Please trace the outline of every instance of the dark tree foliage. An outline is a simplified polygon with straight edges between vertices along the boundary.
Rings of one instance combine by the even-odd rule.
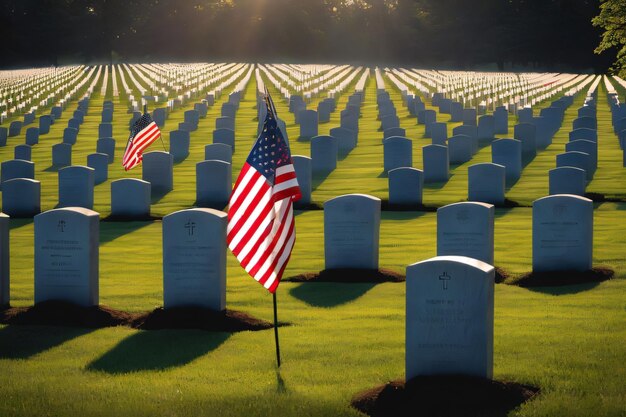
[[[602,0],[601,9],[600,14],[593,19],[593,25],[604,29],[602,39],[595,51],[597,53],[601,53],[608,50],[617,49],[617,56],[611,71],[618,73],[622,76],[626,76],[626,1],[622,0]]]
[[[599,11],[599,0],[1,0],[0,5],[1,66],[56,65],[71,63],[101,63],[125,61],[238,61],[333,62],[427,66],[446,68],[514,67],[550,70],[605,71],[612,58],[592,54],[602,33],[589,22]]]

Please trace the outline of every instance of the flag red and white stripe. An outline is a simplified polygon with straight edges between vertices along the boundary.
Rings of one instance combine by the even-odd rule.
[[[122,161],[122,164],[126,171],[132,169],[142,161],[142,152],[155,141],[160,135],[160,130],[156,124],[146,112],[140,119],[139,118],[133,127]]]
[[[240,173],[232,192],[229,203],[227,235],[228,246],[247,273],[272,293],[276,290],[289,259],[295,242],[295,223],[293,211],[293,202],[300,198],[300,191],[288,147],[273,119],[269,128],[265,127]],[[268,159],[271,167],[266,170]]]

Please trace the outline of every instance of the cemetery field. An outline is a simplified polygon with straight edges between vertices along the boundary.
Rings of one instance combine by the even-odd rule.
[[[277,290],[282,366],[277,371],[273,330],[224,333],[195,330],[137,330],[125,327],[94,329],[42,326],[0,325],[0,416],[355,416],[365,415],[350,406],[350,399],[357,393],[405,376],[405,283],[295,283],[284,280]],[[601,82],[597,91],[598,168],[585,191],[594,194],[593,265],[614,269],[614,279],[600,283],[534,289],[496,283],[494,319],[494,378],[539,386],[541,394],[508,415],[517,416],[626,416],[626,258],[626,172],[618,139],[613,129],[607,87]],[[116,140],[114,162],[108,167],[108,179],[94,188],[94,210],[100,213],[99,304],[127,312],[147,312],[163,305],[162,216],[196,205],[196,163],[202,161],[223,103],[228,102],[228,89],[215,100],[190,136],[189,156],[174,165],[174,190],[151,199],[151,221],[116,221],[111,218],[111,182],[121,178],[142,178],[142,165],[126,173],[121,164],[129,128],[131,99],[128,93],[112,94],[112,77],[102,94],[102,79],[97,81],[71,157],[73,165],[84,165],[95,149],[103,101],[114,101],[113,136]],[[344,194],[361,193],[388,200],[388,176],[383,171],[383,148],[374,75],[364,85],[357,147],[339,157],[335,171],[313,179],[312,208],[295,212],[297,240],[284,276],[324,270],[324,201]],[[555,168],[556,155],[564,152],[577,111],[585,102],[585,91],[575,95],[551,144],[524,166],[520,180],[505,189],[509,207],[495,208],[494,264],[515,278],[532,270],[532,202],[549,194],[548,170]],[[468,162],[451,166],[448,182],[424,184],[424,211],[381,211],[379,266],[404,274],[407,265],[437,256],[437,208],[468,199],[468,166],[491,161],[491,147],[483,144]],[[34,219],[10,219],[11,307],[26,307],[34,304]],[[235,257],[227,252],[226,307],[272,322],[272,296],[243,271]],[[41,212],[58,206],[58,169],[51,164],[51,146],[62,141],[63,132],[78,102],[75,96],[61,116],[32,149],[36,180],[41,181]],[[234,182],[257,135],[257,79],[246,81],[236,119],[236,149],[232,157],[232,177]],[[432,142],[404,104],[401,90],[385,75],[386,90],[395,106],[400,125],[412,141],[412,167],[423,169],[422,147]],[[310,155],[310,141],[299,137],[300,129],[279,90],[262,74],[276,105],[278,115],[286,122],[292,155]],[[336,109],[318,129],[321,136],[340,125],[340,114],[356,81],[336,97]],[[192,99],[173,109],[161,129],[168,150],[170,134],[193,106]],[[25,142],[24,128],[18,136],[8,138],[6,146],[0,148],[0,162],[13,159],[14,146]],[[509,114],[509,134],[497,134],[497,138],[512,138],[517,116]],[[439,115],[449,131],[461,124]],[[534,109],[546,107],[559,95],[535,103]],[[307,108],[316,108],[322,97],[308,99]],[[420,91],[427,109],[438,110]],[[129,89],[137,98],[142,95],[132,83]],[[618,86],[617,94],[623,102],[624,90]],[[163,149],[159,140],[149,150]],[[120,71],[115,81],[122,86]],[[242,73],[233,83],[246,79]]]

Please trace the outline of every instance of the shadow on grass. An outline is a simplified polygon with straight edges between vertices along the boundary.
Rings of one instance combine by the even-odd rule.
[[[561,286],[545,287],[525,287],[530,291],[554,296],[567,295],[577,294],[583,292],[588,291],[598,286],[601,282],[591,282],[582,284]]]
[[[348,283],[350,284],[317,282],[315,283],[304,283],[290,290],[290,295],[314,307],[335,307],[353,301],[362,296],[374,287],[377,284],[371,283]]]
[[[115,347],[88,365],[86,369],[92,371],[101,371],[111,374],[121,374],[139,371],[162,370],[182,366],[216,349],[230,337],[230,333],[219,333],[190,330],[162,330],[158,331],[140,331],[124,339]]]
[[[583,196],[594,201],[594,203],[602,204],[603,203],[622,203],[626,202],[626,197],[623,195],[618,195],[608,196],[604,194],[600,193],[592,192],[588,192]],[[617,210],[626,210],[626,206],[622,205],[617,205]]]
[[[519,181],[521,178],[521,173],[519,178],[507,178],[505,181],[505,193],[510,191]]]
[[[129,221],[125,222],[115,221],[117,222],[109,221],[104,221],[100,223],[100,242],[101,244],[110,242],[124,235],[132,233],[142,228],[150,225],[153,221]]]
[[[575,294],[593,289],[602,282],[612,279],[616,272],[611,268],[607,266],[596,266],[589,270],[585,271],[571,271],[565,270],[559,271],[531,272],[525,274],[512,280],[507,280],[505,283],[522,287],[534,292],[557,296],[562,295]]]
[[[52,165],[42,171],[47,172],[58,172],[60,169],[65,167],[66,166],[56,165]]]
[[[323,210],[323,204],[312,202],[313,203],[305,204],[294,204],[294,215],[297,216],[305,213],[309,211],[313,211],[316,210],[320,211]]]
[[[9,223],[9,227],[11,231],[18,229],[22,227],[27,226],[33,223],[33,218],[31,217],[29,218],[11,218]]]
[[[536,156],[537,155],[522,155],[522,169],[526,168],[531,162],[533,162]]]
[[[9,359],[26,359],[60,345],[68,341],[89,333],[94,329],[68,327],[46,326],[29,326],[9,325],[0,330],[0,358]]]
[[[153,189],[151,195],[151,204],[156,204],[166,196],[170,191],[171,190],[161,189]]]
[[[350,154],[352,150],[353,149],[340,149],[338,152],[338,161],[342,161],[347,158]]]
[[[326,172],[324,173],[317,173],[313,174],[311,183],[312,191],[314,191],[328,178],[331,173],[332,172]]]
[[[279,369],[276,370],[277,386],[277,393],[282,394],[287,392],[288,391],[284,380],[281,374]]]
[[[217,210],[221,211],[225,211],[226,207],[228,206],[228,202],[218,202],[200,201],[200,202],[196,200],[195,202],[194,200],[193,206],[197,208],[208,208]]]
[[[450,171],[448,181],[438,182],[434,182],[424,183],[424,189],[427,190],[437,190],[441,189],[453,178],[455,174],[451,172]]]
[[[495,218],[499,218],[504,217],[511,213],[515,207],[508,207],[496,206],[494,216]]]

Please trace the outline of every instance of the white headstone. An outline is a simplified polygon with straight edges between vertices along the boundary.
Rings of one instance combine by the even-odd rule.
[[[440,375],[444,374],[477,376],[490,379],[493,375],[494,282],[495,278],[494,267],[478,260],[461,256],[440,256],[410,265],[406,268],[406,380],[423,375]]]
[[[234,130],[228,129],[217,129],[213,131],[213,144],[223,144],[230,145],[233,151],[235,150],[235,134]]]
[[[468,168],[468,200],[501,205],[505,203],[506,169],[504,166],[491,163],[482,163],[473,165]]]
[[[82,166],[70,166],[58,170],[58,191],[59,203],[58,207],[81,207],[89,209],[93,209],[94,197],[95,171],[93,168]]]
[[[348,194],[331,199],[324,203],[324,229],[325,269],[348,268],[371,269],[378,269],[379,251],[380,216],[381,200],[375,197],[361,194]]]
[[[445,146],[448,138],[447,129],[447,124],[442,122],[438,122],[430,124],[430,135],[432,139],[432,144],[443,145]]]
[[[52,210],[42,213],[34,217],[35,239],[35,303],[51,300],[66,301],[86,307],[98,305],[99,301],[98,277],[99,273],[99,213],[83,208],[71,207]]]
[[[384,160],[384,171],[387,172],[393,169],[403,167],[412,167],[412,141],[405,137],[394,136],[383,140]]]
[[[39,143],[39,137],[40,131],[38,127],[31,127],[27,129],[25,143],[29,145],[35,145]]]
[[[59,143],[52,146],[52,165],[60,167],[67,166],[71,165],[72,161],[72,145],[65,143]]]
[[[24,144],[19,144],[21,145],[16,145],[14,149],[14,159],[19,160],[31,161],[32,152],[32,148],[30,145]]]
[[[213,209],[195,208],[171,213],[163,218],[163,292],[165,309],[176,307],[195,306],[220,311],[226,309],[226,238],[227,214]]]
[[[317,136],[311,139],[310,144],[311,149],[312,169],[313,174],[323,175],[331,172],[337,167],[338,151],[338,143],[337,139],[331,136]]]
[[[95,184],[99,184],[106,181],[108,178],[108,173],[109,155],[102,153],[95,153],[87,155],[87,163],[88,167],[94,169],[94,178]]]
[[[172,190],[173,188],[173,158],[171,154],[163,151],[154,151],[143,154],[143,164],[142,179],[150,183],[152,192],[153,195],[164,194]]]
[[[444,206],[437,210],[437,256],[455,255],[471,257],[492,265],[494,264],[494,205],[480,202],[461,202]]]
[[[313,110],[302,110],[299,115],[300,129],[300,137],[305,138],[310,138],[318,136],[318,116],[317,111]]]
[[[567,166],[551,169],[549,172],[549,195],[564,194],[568,194],[584,196],[587,182],[585,170],[578,168]]]
[[[593,235],[593,202],[585,197],[563,194],[544,197],[534,201],[533,206],[533,271],[540,272],[558,270],[570,270],[584,271],[592,269]]]
[[[150,183],[136,178],[125,178],[116,180],[111,183],[111,215],[115,217],[120,217],[132,219],[144,219],[150,217],[151,189]]]
[[[581,152],[586,153],[590,155],[590,162],[591,164],[590,169],[594,174],[597,168],[598,156],[598,143],[594,141],[580,139],[566,143],[565,149],[567,153],[572,151],[577,152]]]
[[[32,217],[41,212],[40,205],[41,185],[39,181],[25,178],[18,178],[7,181],[2,184],[2,207],[4,212],[12,217]]]
[[[472,138],[464,135],[457,135],[451,137],[448,141],[447,146],[448,144],[449,162],[452,164],[460,164],[464,163],[468,161],[472,158],[473,152],[473,144]]]
[[[341,151],[346,152],[351,150],[356,147],[358,138],[356,132],[352,130],[342,127],[330,129],[330,136],[336,138],[338,142],[338,149]]]
[[[200,207],[223,209],[228,203],[232,187],[232,172],[231,163],[219,160],[206,160],[196,164],[196,205]]]
[[[189,155],[190,139],[190,135],[189,131],[179,130],[175,130],[170,132],[170,142],[169,151],[172,156],[176,162],[182,161]]]
[[[495,132],[495,123],[494,116],[490,115],[481,115],[478,120],[477,135],[479,141],[487,142],[491,142],[494,138]]]
[[[522,154],[529,157],[534,157],[536,154],[537,145],[536,142],[536,130],[535,126],[529,123],[522,123],[514,126],[514,139],[521,141],[522,147]]]
[[[492,142],[491,146],[492,154],[492,163],[504,166],[506,171],[506,178],[507,182],[516,182],[520,178],[522,170],[522,144],[519,140],[511,139],[502,139]]]
[[[436,145],[427,145],[422,148],[423,158],[424,183],[443,182],[447,182],[449,178],[449,160],[448,149],[446,146]]]
[[[298,183],[301,193],[301,198],[295,204],[295,206],[305,206],[311,203],[312,185],[312,171],[311,158],[299,155],[293,155],[292,159],[297,178]]]
[[[232,149],[229,145],[222,143],[214,143],[205,146],[205,160],[218,160],[230,163],[232,163]]]
[[[35,163],[31,161],[24,160],[18,159],[11,160],[5,161],[0,164],[0,180],[3,185],[6,181],[18,178],[23,178],[34,179],[35,167]]]
[[[401,167],[389,171],[388,175],[389,203],[393,205],[422,205],[423,184],[424,182],[423,171],[418,169],[407,167]]]
[[[563,153],[556,155],[556,166],[559,167],[569,166],[579,168],[585,170],[587,180],[590,181],[593,177],[593,172],[592,157],[588,154],[583,152],[575,151],[570,151]]]
[[[102,153],[108,155],[108,163],[110,164],[114,162],[115,150],[115,140],[112,138],[99,138],[96,143],[96,153]]]

